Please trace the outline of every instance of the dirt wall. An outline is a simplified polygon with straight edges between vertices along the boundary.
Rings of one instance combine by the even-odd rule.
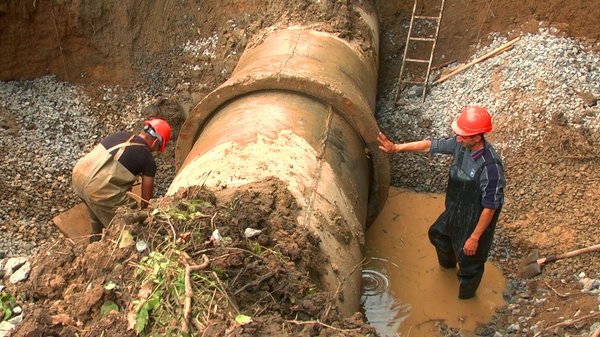
[[[482,45],[488,44],[490,33],[508,34],[522,32],[534,33],[539,29],[540,22],[556,27],[566,35],[583,39],[600,50],[600,31],[594,23],[600,15],[600,0],[551,0],[547,1],[525,0],[474,0],[472,1],[446,1],[434,58],[433,67],[440,67],[452,62],[465,62]],[[414,2],[410,1],[392,1],[380,0],[376,3],[380,13],[381,31],[381,62],[380,95],[392,89],[397,80]],[[418,0],[417,13],[424,15],[436,15],[441,0]]]
[[[186,42],[217,35],[223,39],[218,40],[220,52],[215,59],[219,71],[228,66],[223,66],[225,55],[233,50],[242,52],[249,37],[261,29],[283,21],[336,23],[335,17],[348,15],[348,9],[342,2],[280,1],[178,1],[142,2],[129,0],[92,2],[80,0],[53,1],[23,1],[7,0],[0,2],[0,45],[3,51],[0,55],[0,81],[28,79],[53,74],[60,79],[72,82],[126,84],[140,74],[143,80],[156,80],[164,75],[155,73],[174,65],[176,59],[182,56],[181,49]],[[304,16],[298,14],[303,11],[314,14]],[[348,27],[334,27],[341,32]]]
[[[52,74],[69,81],[125,83],[142,70],[156,68],[156,59],[183,44],[186,40],[207,36],[213,32],[229,34],[252,33],[285,17],[288,8],[306,9],[310,6],[325,6],[306,1],[203,1],[189,2],[167,1],[156,2],[112,1],[90,2],[81,0],[59,1],[25,1],[5,0],[0,3],[0,45],[3,51],[0,55],[0,80],[18,80]],[[600,38],[600,32],[593,23],[600,14],[600,1],[570,0],[528,1],[500,0],[476,0],[472,1],[447,1],[434,66],[453,60],[462,60],[473,53],[476,42],[486,38],[490,32],[536,31],[540,20],[557,26],[568,35],[585,38],[596,44]],[[382,54],[388,59],[382,59],[382,73],[396,74],[413,6],[413,1],[378,1],[382,34]],[[425,14],[430,13],[438,0],[419,0],[418,10]],[[345,15],[343,8],[323,8],[329,15],[322,18],[326,22],[336,15]],[[236,42],[225,43],[223,47],[243,50],[246,38]],[[226,23],[234,17],[240,26],[227,28]]]

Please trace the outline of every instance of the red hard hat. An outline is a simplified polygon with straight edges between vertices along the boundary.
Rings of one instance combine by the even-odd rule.
[[[154,133],[150,132],[151,135],[155,137],[159,140],[159,147],[158,151],[162,153],[170,139],[171,133],[171,128],[169,124],[163,119],[159,118],[151,118],[151,119],[144,121],[145,127],[150,127]]]
[[[452,124],[452,129],[457,135],[466,136],[471,136],[492,131],[491,117],[486,108],[478,106],[470,106],[463,109],[457,119]]]

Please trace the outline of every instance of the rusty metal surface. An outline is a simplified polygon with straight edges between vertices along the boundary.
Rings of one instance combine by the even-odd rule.
[[[367,159],[364,155],[364,145],[347,122],[328,106],[309,97],[290,92],[272,91],[264,91],[241,97],[222,108],[205,127],[190,153],[186,167],[192,164],[194,160],[223,144],[229,144],[222,151],[229,151],[231,146],[243,147],[256,142],[260,136],[262,142],[267,142],[278,137],[279,133],[286,130],[305,140],[312,150],[308,158],[303,158],[300,149],[279,147],[275,150],[282,156],[294,157],[296,161],[322,161],[327,162],[335,176],[330,178],[352,201],[352,216],[357,217],[360,222],[365,223],[367,214],[369,168]],[[314,180],[315,172],[299,172],[284,171],[276,173],[282,180],[295,179],[286,176],[300,174],[310,181]],[[186,185],[192,185],[195,179],[188,177],[182,171],[172,184],[174,189]],[[252,162],[264,160],[264,156],[258,152],[253,158],[244,158],[244,164],[248,166],[256,165]],[[206,171],[206,165],[194,169],[195,175]],[[305,193],[313,193],[309,188]],[[255,174],[263,175],[263,171]]]
[[[320,277],[325,286],[333,291],[339,287],[339,277],[344,277],[345,283],[337,303],[342,313],[350,315],[359,309],[360,271],[365,224],[373,221],[386,201],[389,182],[389,158],[378,149],[377,136],[379,130],[374,115],[377,81],[378,22],[374,16],[358,11],[371,31],[371,44],[348,42],[331,34],[296,27],[276,30],[263,37],[258,44],[245,51],[229,80],[205,97],[190,113],[180,133],[176,146],[176,160],[179,170],[167,193],[174,193],[180,188],[195,185],[204,185],[216,189],[232,188],[274,176],[285,182],[302,209],[298,221],[321,239],[321,250],[330,263],[323,266]]]
[[[297,221],[321,239],[321,248],[331,264],[322,266],[321,281],[329,287],[336,288],[338,281],[333,266],[342,271],[353,270],[360,262],[367,211],[369,167],[361,138],[344,119],[329,106],[321,103],[310,97],[291,92],[275,91],[263,91],[241,97],[231,102],[218,111],[205,127],[189,155],[189,159],[170,186],[169,193],[173,193],[179,189],[195,185],[203,185],[215,190],[235,187],[262,180],[274,176],[287,183],[289,190],[303,209]],[[350,316],[358,308],[358,297],[354,295],[360,293],[360,273],[356,272],[347,282],[343,290],[345,301],[342,310]]]
[[[372,222],[380,211],[387,197],[387,189],[389,185],[389,158],[379,150],[376,138],[379,130],[373,114],[375,101],[377,69],[373,60],[362,54],[338,38],[322,33],[296,29],[290,29],[273,33],[267,37],[262,44],[245,52],[230,79],[202,100],[193,110],[184,124],[176,145],[176,160],[178,167],[186,166],[186,159],[195,141],[215,112],[223,105],[247,93],[265,90],[284,90],[302,93],[332,106],[352,127],[362,138],[371,160],[368,209],[368,223]]]

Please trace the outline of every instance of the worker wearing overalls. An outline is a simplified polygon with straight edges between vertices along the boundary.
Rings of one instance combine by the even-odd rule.
[[[484,268],[493,240],[496,223],[504,201],[503,190],[506,184],[504,176],[502,160],[491,145],[484,138],[484,134],[492,130],[491,117],[484,107],[472,106],[464,109],[452,124],[452,128],[456,135],[452,137],[397,144],[390,141],[381,132],[378,138],[381,150],[385,152],[424,152],[450,154],[455,157],[449,172],[444,211],[429,229],[429,238],[436,250],[439,264],[445,268],[454,268],[458,263],[459,299],[466,299],[474,297],[481,281],[484,272]]]
[[[92,234],[90,241],[99,241],[103,228],[109,225],[113,218],[117,209],[122,206],[134,206],[136,201],[127,194],[141,175],[141,204],[142,208],[147,207],[147,201],[153,197],[154,181],[156,170],[156,163],[152,154],[153,151],[163,152],[170,138],[171,128],[165,120],[157,118],[153,118],[144,122],[144,129],[138,134],[133,134],[126,132],[119,132],[112,134],[105,138],[89,153],[78,161],[73,170],[72,179],[74,191],[86,203],[92,227]]]

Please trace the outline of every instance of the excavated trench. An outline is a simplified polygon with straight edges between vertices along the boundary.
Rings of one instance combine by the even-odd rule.
[[[174,160],[179,171],[168,188],[170,195],[183,187],[201,184],[217,189],[231,189],[275,175],[284,181],[303,209],[298,221],[320,238],[323,252],[328,258],[321,281],[334,292],[342,278],[347,286],[338,304],[346,315],[358,309],[360,276],[355,267],[361,262],[365,228],[380,212],[387,197],[389,165],[375,145],[377,126],[374,116],[376,96],[390,95],[399,67],[401,42],[412,3],[376,2],[380,17],[376,17],[370,3],[356,7],[346,1],[242,2],[210,1],[199,4],[166,2],[144,4],[107,1],[83,4],[78,1],[21,2],[9,1],[0,4],[0,44],[5,52],[0,53],[0,79],[5,81],[27,79],[52,74],[65,81],[88,83],[93,88],[100,83],[121,83],[144,89],[149,96],[169,94],[188,118],[181,129]],[[534,2],[495,1],[479,0],[470,5],[449,3],[435,65],[463,60],[488,33],[519,29],[523,32],[537,32],[541,20],[557,23],[566,34],[598,41],[598,30],[587,24],[597,16],[597,9],[587,7],[587,2],[553,0],[541,8]],[[212,43],[215,54],[184,55],[176,50],[182,45],[188,50],[198,47],[189,41],[201,40],[200,47]],[[378,20],[387,26],[380,42]],[[395,231],[375,240],[399,236]]]

